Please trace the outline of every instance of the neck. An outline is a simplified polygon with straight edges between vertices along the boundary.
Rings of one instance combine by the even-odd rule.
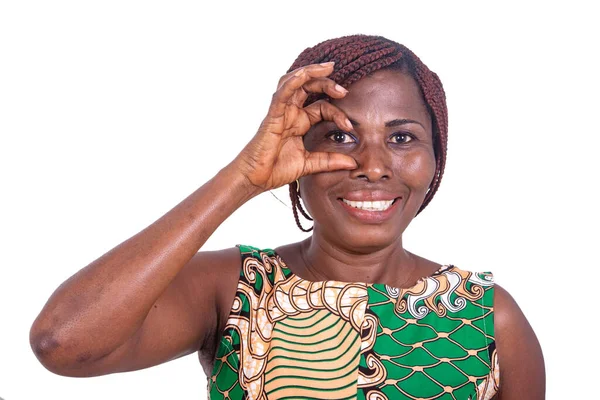
[[[415,256],[403,248],[401,237],[396,241],[384,247],[372,248],[362,252],[342,247],[338,244],[324,239],[315,231],[311,237],[300,243],[300,252],[304,267],[302,271],[302,278],[314,281],[333,280],[346,282],[385,283],[395,287],[400,287],[409,282],[417,266],[417,261]]]

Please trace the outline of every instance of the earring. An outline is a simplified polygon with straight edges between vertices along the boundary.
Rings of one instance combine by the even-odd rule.
[[[300,192],[299,181],[300,180],[296,179],[296,190],[298,194],[299,198],[300,196]]]

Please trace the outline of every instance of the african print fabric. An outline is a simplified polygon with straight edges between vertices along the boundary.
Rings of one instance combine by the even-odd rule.
[[[386,285],[332,281],[312,282],[301,278],[292,273],[274,250],[238,245],[242,258],[242,267],[233,306],[217,351],[213,372],[207,386],[209,399],[367,399],[371,400],[400,399],[432,399],[489,400],[496,394],[499,383],[499,367],[495,349],[493,317],[493,278],[491,273],[475,273],[464,271],[452,265],[446,265],[431,276],[421,279],[411,288],[394,288]]]

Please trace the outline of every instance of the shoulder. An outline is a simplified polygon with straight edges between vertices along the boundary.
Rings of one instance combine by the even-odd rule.
[[[207,297],[214,300],[212,301],[217,318],[220,319],[233,299],[239,276],[240,267],[241,263],[240,258],[240,252],[237,246],[225,249],[209,251],[200,251],[195,254],[181,272],[178,280],[180,285],[179,292],[183,294],[185,293],[196,302],[205,302]],[[205,307],[207,304],[196,304],[197,308]]]
[[[253,258],[262,259],[263,256],[271,257],[275,256],[275,251],[270,248],[262,248],[249,245],[238,244],[237,247],[239,252],[241,256],[242,262],[246,258]]]
[[[531,326],[515,300],[507,291],[498,284],[494,284],[494,315],[495,337],[500,375],[500,400],[513,399],[545,399],[545,369],[542,351],[538,340]]]
[[[240,266],[240,250],[236,247],[211,251],[201,251],[195,254],[187,267],[190,271],[188,273],[190,279],[212,280],[217,282],[221,282],[225,279],[230,280],[235,280],[239,274]]]
[[[238,244],[234,247],[222,250],[197,253],[198,265],[202,265],[204,269],[209,266],[208,271],[203,272],[202,276],[211,280],[216,291],[217,307],[220,323],[219,332],[223,329],[229,316],[234,299],[241,279],[244,281],[248,279],[245,275],[248,273],[253,276],[253,273],[249,270],[262,271],[268,271],[268,265],[274,261],[276,256],[275,251],[269,248],[261,248],[249,245]]]

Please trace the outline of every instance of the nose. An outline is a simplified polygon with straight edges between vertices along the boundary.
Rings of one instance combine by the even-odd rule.
[[[361,179],[373,182],[384,179],[390,179],[392,175],[391,158],[386,148],[372,144],[363,144],[357,153],[352,155],[356,160],[358,167],[350,172],[350,177],[356,179]]]

